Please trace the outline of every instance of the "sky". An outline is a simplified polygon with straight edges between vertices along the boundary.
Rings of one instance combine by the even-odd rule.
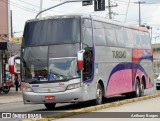
[[[146,3],[141,4],[141,24],[151,26],[152,28],[152,43],[160,43],[160,0],[109,0],[111,1],[111,5],[119,5],[116,7],[112,7],[111,9],[113,13],[112,15],[112,19],[129,25],[133,25],[138,26],[139,24],[139,5],[134,2],[136,2],[141,1]],[[22,36],[24,27],[26,21],[30,19],[34,19],[37,13],[39,12],[40,8],[40,0],[10,0],[9,6],[12,11],[13,27],[14,36]],[[62,5],[59,7],[53,9],[42,14],[42,18],[44,16],[48,16],[70,14],[82,13],[91,14],[97,16],[108,18],[108,8],[106,7],[106,11],[95,12],[94,10],[94,6],[92,5],[86,6],[82,6],[82,2],[78,2],[74,3],[69,3]],[[43,0],[42,9],[45,9],[65,1],[66,0]],[[109,6],[108,5],[108,0],[105,0],[106,2],[105,6]],[[6,0],[2,0],[0,1],[4,1]],[[129,6],[128,8],[128,4],[129,2]]]

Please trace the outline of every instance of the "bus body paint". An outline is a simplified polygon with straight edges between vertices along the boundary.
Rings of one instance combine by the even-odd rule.
[[[108,79],[108,82],[106,88],[106,96],[112,96],[112,95],[125,93],[135,91],[135,83],[136,77],[139,77],[141,82],[143,75],[145,78],[146,84],[146,88],[149,88],[153,86],[149,82],[149,76],[142,66],[140,64],[142,60],[148,60],[153,61],[152,51],[151,50],[133,49],[132,52],[132,61],[134,62],[126,63],[121,63],[114,67]]]

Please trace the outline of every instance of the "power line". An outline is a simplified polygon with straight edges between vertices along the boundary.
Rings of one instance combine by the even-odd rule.
[[[40,7],[35,5],[34,5],[30,3],[20,0],[19,1],[32,6],[38,8]]]
[[[129,0],[126,12],[125,21],[126,22],[128,11],[130,3],[130,0]]]
[[[11,2],[8,2],[4,0],[0,0],[1,1],[7,4],[9,4],[13,6],[24,10],[30,12],[35,13],[39,12],[37,11],[32,9],[22,6],[10,1]]]
[[[36,7],[36,8],[39,8],[39,6],[34,5],[27,2],[26,2],[22,0],[18,0],[26,4]],[[58,13],[65,13],[66,12],[56,11],[56,10],[51,10],[55,12],[58,12]],[[38,10],[33,10],[32,8],[31,10],[35,11],[34,13],[40,12]],[[14,5],[15,3],[12,2]],[[24,6],[22,6],[23,8]],[[18,5],[21,6],[21,5]],[[26,8],[26,7],[25,7]],[[30,9],[30,8],[29,8]]]
[[[127,4],[129,2],[125,1],[121,0],[116,0],[116,2],[122,2]],[[146,1],[146,4],[151,5],[156,5],[160,4],[160,3],[147,3]],[[130,2],[130,3],[134,4],[134,2]],[[142,1],[141,0],[141,2],[142,2]]]

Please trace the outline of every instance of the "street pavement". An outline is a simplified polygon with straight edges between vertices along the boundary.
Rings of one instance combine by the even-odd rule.
[[[44,106],[42,105],[44,104],[39,105],[35,106],[37,105],[34,105],[35,108],[29,109],[32,105],[28,105],[28,109],[26,104],[24,109],[23,107],[24,107],[22,96],[22,92],[20,90],[17,92],[16,92],[14,87],[12,87],[9,92],[8,94],[2,93],[0,93],[0,105],[4,104],[5,105],[7,104],[8,106],[10,102],[11,104],[11,106],[4,108],[3,111],[11,111],[12,109],[12,103],[16,103],[15,104],[17,103],[17,108],[15,107],[13,108],[15,112],[16,111],[31,111],[36,110],[36,106],[37,107],[37,111],[46,111]],[[145,95],[156,94],[154,93],[159,93],[160,91],[157,91],[155,87],[155,86],[149,89],[145,90]],[[125,98],[120,98],[116,99],[118,98],[113,99],[115,98],[108,100],[108,103],[114,101],[123,99]],[[20,107],[19,108],[20,104],[22,108],[21,110],[19,109]],[[58,103],[56,107],[60,106],[59,105]],[[0,107],[0,111],[2,111],[1,109]],[[60,105],[62,105],[61,103]]]
[[[69,118],[65,118],[55,120],[57,121],[83,121],[81,120],[86,121],[138,121],[160,121],[160,97],[159,97],[147,100],[145,100],[141,101],[127,104],[116,107],[114,107],[97,111],[89,113],[82,114],[73,116]],[[110,118],[107,118],[107,115],[110,116]],[[102,114],[102,117],[98,116]],[[120,117],[121,118],[116,118],[116,117]]]
[[[11,103],[22,102],[23,101],[22,98],[22,94],[20,90],[17,92],[16,92],[14,87],[11,87],[9,93],[8,94],[2,93],[0,93],[0,105],[3,104]]]
[[[5,93],[0,94],[0,112],[27,112],[36,111],[40,112],[42,111],[52,113],[54,114],[55,113],[58,111],[63,111],[63,112],[75,109],[79,109],[88,106],[77,104],[57,104],[55,109],[54,111],[48,110],[47,110],[43,104],[30,104],[24,105],[23,103],[21,91],[16,92],[14,87],[13,86],[8,94],[3,94]],[[149,94],[159,93],[160,91],[157,91],[155,87],[145,90],[145,95],[151,95]],[[120,100],[124,100],[125,99],[124,95],[123,97],[118,97],[107,99],[106,103],[108,103]],[[9,119],[9,121],[18,121],[15,119]],[[149,103],[152,105],[155,105],[155,103],[153,102]],[[8,119],[2,119],[4,121],[8,121]],[[126,118],[122,121],[128,121]],[[93,120],[98,120],[98,118],[97,118]],[[159,103],[160,101],[160,100],[156,102]],[[151,121],[149,120],[143,120],[146,121]],[[135,109],[137,107],[136,105]],[[114,108],[117,109],[117,108],[118,107]],[[78,120],[78,118],[75,119]],[[89,120],[91,119],[90,117]],[[111,121],[113,120],[112,118]],[[135,120],[134,118],[133,121]],[[153,111],[155,111],[154,109]],[[160,109],[159,110],[160,112]],[[1,119],[0,120],[1,121]]]

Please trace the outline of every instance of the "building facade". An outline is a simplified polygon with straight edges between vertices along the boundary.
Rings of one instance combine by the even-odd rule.
[[[156,43],[158,44],[152,44],[153,51],[153,55],[154,69],[154,73],[156,74],[160,74],[160,43]]]
[[[8,0],[4,0],[6,1],[0,1],[0,82],[2,82],[2,79],[5,75],[5,64],[7,57],[6,53],[7,49],[7,42],[9,42],[9,16],[8,12],[9,14]]]

